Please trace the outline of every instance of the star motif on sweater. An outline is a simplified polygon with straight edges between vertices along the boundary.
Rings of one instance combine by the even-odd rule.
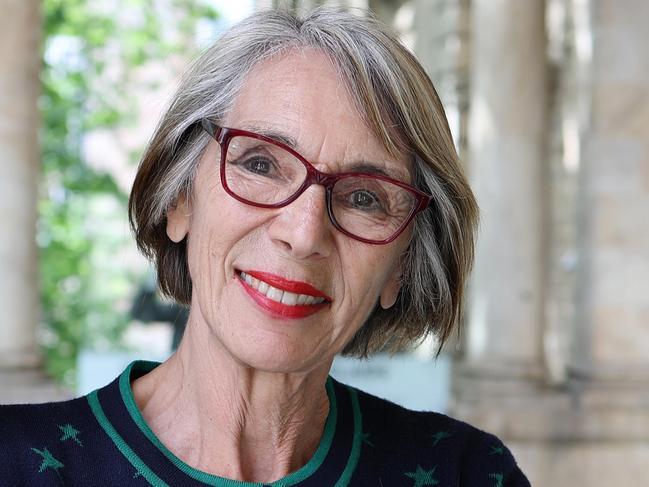
[[[374,447],[374,445],[370,440],[370,434],[368,433],[362,433],[362,442],[372,447]]]
[[[58,460],[51,454],[47,448],[44,448],[41,452],[41,450],[35,448],[31,448],[31,450],[40,455],[43,460],[39,468],[38,472],[41,473],[49,468],[53,469],[59,476],[58,470],[65,465]]]
[[[436,469],[436,465],[432,470],[427,471],[422,469],[420,465],[417,465],[416,472],[408,472],[403,475],[411,478],[415,480],[413,487],[433,486],[438,484],[440,482],[432,477]]]
[[[447,431],[439,431],[433,435],[433,446],[437,446],[438,443],[443,439],[450,437],[452,435]]]
[[[61,442],[71,439],[80,446],[84,446],[77,436],[81,432],[75,428],[71,424],[67,423],[64,426],[58,425],[58,428],[63,432],[63,436],[60,439]]]
[[[503,483],[504,477],[502,473],[493,473],[489,474],[489,478],[491,478],[495,479],[495,482],[494,487],[503,487]]]

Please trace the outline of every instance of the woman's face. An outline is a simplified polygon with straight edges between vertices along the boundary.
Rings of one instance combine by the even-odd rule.
[[[276,209],[260,209],[237,201],[224,191],[219,178],[220,145],[212,140],[202,157],[196,176],[192,198],[168,212],[168,235],[176,241],[188,235],[188,262],[193,285],[190,326],[207,326],[214,345],[239,363],[261,370],[281,372],[305,372],[318,367],[329,367],[332,359],[353,336],[379,301],[385,308],[393,305],[399,289],[400,259],[407,245],[409,230],[388,245],[371,245],[354,240],[335,229],[327,216],[324,187],[313,184],[290,205]],[[294,140],[297,151],[323,172],[343,172],[359,161],[370,162],[400,180],[410,182],[408,162],[392,158],[362,121],[328,58],[317,50],[290,53],[260,64],[251,72],[223,125],[227,127],[280,134]],[[266,285],[244,283],[241,271],[260,277],[276,289],[314,296],[316,290],[331,299],[322,304],[295,312],[291,304],[274,303],[278,295],[259,296]]]

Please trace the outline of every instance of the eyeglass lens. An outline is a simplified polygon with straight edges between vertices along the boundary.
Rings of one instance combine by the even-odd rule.
[[[308,175],[306,166],[295,156],[281,147],[268,142],[245,136],[235,136],[230,139],[225,160],[225,177],[228,188],[239,197],[254,204],[275,205],[291,198],[300,189]],[[409,217],[417,203],[416,199],[411,192],[395,184],[367,175],[360,176],[346,176],[336,181],[331,194],[331,208],[336,224],[351,234],[364,239],[381,241],[392,237]]]

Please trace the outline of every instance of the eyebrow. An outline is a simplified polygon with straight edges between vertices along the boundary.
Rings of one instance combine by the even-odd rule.
[[[409,180],[408,173],[399,171],[391,170],[391,168],[367,161],[359,161],[347,164],[345,172],[358,172],[384,176],[393,179],[404,182],[409,184]]]
[[[344,172],[357,172],[383,176],[410,184],[410,176],[409,171],[398,171],[382,163],[363,160],[360,160],[345,164]],[[287,146],[299,153],[298,146],[296,139],[287,134],[252,124],[244,124],[241,129],[248,131],[270,138]]]
[[[292,137],[284,133],[275,131],[274,130],[255,125],[243,125],[241,129],[248,131],[264,136],[279,142],[297,151],[297,144],[296,140]]]

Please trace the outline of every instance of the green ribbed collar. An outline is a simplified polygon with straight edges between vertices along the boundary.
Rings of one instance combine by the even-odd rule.
[[[188,476],[204,484],[221,487],[259,487],[263,486],[282,487],[294,486],[307,479],[321,467],[329,452],[335,435],[338,418],[338,404],[333,379],[328,378],[326,385],[330,406],[322,438],[316,451],[308,463],[298,470],[283,478],[271,483],[254,483],[232,480],[207,473],[194,468],[183,461],[172,452],[158,439],[145,421],[135,402],[131,386],[133,380],[149,372],[158,366],[158,362],[136,361],[128,366],[118,379],[119,393],[128,413],[133,421],[154,447],[177,468]],[[90,405],[101,426],[133,466],[154,486],[168,486],[165,482],[159,478],[153,470],[140,459],[135,448],[130,445],[121,437],[103,410],[96,390],[87,397]],[[360,450],[362,422],[357,398],[354,389],[350,390],[354,421],[353,444],[347,464],[336,486],[347,485],[360,456]]]

